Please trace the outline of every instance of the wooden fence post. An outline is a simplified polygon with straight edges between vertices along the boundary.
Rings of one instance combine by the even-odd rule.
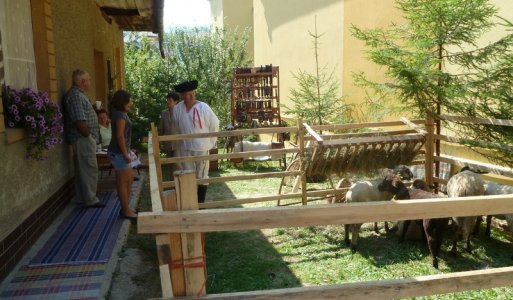
[[[162,266],[161,256],[165,257],[168,261],[167,263],[169,270],[169,277],[171,280],[172,296],[177,297],[181,297],[186,296],[185,278],[184,277],[183,260],[181,238],[180,233],[170,233],[164,235],[166,244],[161,248],[159,244],[159,239],[157,239],[158,252],[160,261]],[[176,211],[178,210],[176,193],[175,190],[169,190],[163,192],[161,196],[163,211]]]
[[[160,156],[160,145],[158,133],[157,129],[154,124],[155,123],[151,123],[152,141],[153,152],[155,163],[157,175],[158,184],[159,192],[161,193],[163,192],[163,188],[162,181],[163,183],[162,170],[162,166]],[[163,200],[162,198],[161,201]]]
[[[426,139],[425,146],[425,180],[428,185],[432,185],[434,183],[433,176],[433,164],[434,158],[433,160],[434,154],[434,118],[428,114],[426,120],[426,128],[427,134],[425,135]]]
[[[191,296],[200,297],[206,294],[206,262],[202,240],[202,233],[182,233],[181,238],[183,261],[185,280],[186,292],[186,296]],[[178,210],[182,211],[187,210],[198,210],[197,184],[195,171],[189,170],[185,171],[175,171],[175,178]]]
[[[297,127],[298,125],[298,136],[299,152],[298,152],[300,159],[301,180],[301,184],[302,192],[301,190],[302,198],[302,205],[307,205],[306,184],[306,175],[307,177],[306,170],[307,172],[305,165],[305,157],[304,132],[305,132],[303,124],[303,119],[299,117]]]

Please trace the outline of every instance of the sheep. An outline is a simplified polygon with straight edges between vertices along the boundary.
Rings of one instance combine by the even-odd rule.
[[[484,195],[496,195],[513,194],[513,186],[503,185],[491,182],[485,183],[485,190]],[[513,214],[505,214],[504,219],[506,220],[508,229],[513,232]],[[491,233],[490,230],[492,217],[490,214],[486,219],[486,227],[485,236],[490,237]],[[478,231],[479,222],[481,218],[479,218],[476,227],[475,233],[479,232]],[[513,260],[513,254],[511,258]]]
[[[432,219],[424,219],[416,222],[422,223],[423,232],[427,242],[430,253],[432,257],[432,264],[434,268],[438,269],[438,258],[443,239],[449,223],[449,218],[436,218]],[[399,200],[416,199],[420,199],[439,198],[440,196],[424,190],[415,188],[408,189],[397,177],[391,176],[387,176],[380,184],[380,189],[387,191],[395,195],[395,198]],[[400,240],[404,240],[404,236],[411,221],[405,221]],[[418,186],[425,187],[428,185],[424,182],[416,180],[415,185]]]
[[[284,147],[283,143],[263,142],[257,142],[243,141],[241,142],[236,142],[233,147],[232,152],[234,153],[250,151],[256,151],[276,149],[280,149]],[[274,160],[278,160],[282,158],[282,154],[276,154],[271,156],[263,156],[251,157],[250,159],[258,160],[262,161],[271,159]]]
[[[379,201],[387,201],[391,199],[393,195],[387,192],[383,192],[378,189],[378,186],[382,179],[375,180],[359,181],[351,185],[351,186],[346,194],[346,203],[356,202]],[[358,243],[359,231],[362,225],[362,224],[344,224],[345,236],[344,240],[346,245],[350,245],[352,250],[356,249]],[[377,222],[374,225],[374,231],[379,232],[377,228]],[[351,242],[349,239],[349,234],[351,231]],[[388,232],[388,226],[386,223],[385,228]]]
[[[346,194],[337,194],[339,195],[334,195],[328,196],[327,200],[328,204],[338,203],[342,203],[346,201]],[[351,183],[349,179],[343,178],[341,179],[340,179],[335,187],[336,188],[338,189],[343,188],[349,188],[351,185]]]
[[[378,186],[382,180],[377,178],[376,180],[358,181],[351,186],[345,196],[346,203],[355,202],[385,201],[392,200],[393,195],[385,191],[386,192],[381,191]],[[346,245],[350,245],[352,250],[356,249],[358,243],[359,231],[362,225],[363,224],[344,224],[345,232],[345,236],[344,240]],[[406,180],[413,178],[413,174],[409,168],[403,165],[400,165],[395,167],[392,171],[389,169],[385,171],[386,176],[393,175]],[[376,221],[374,224],[374,230],[377,234],[380,232]],[[385,231],[389,233],[389,227],[387,222],[385,222]],[[351,233],[351,242],[349,239],[349,233]],[[338,183],[343,185],[343,180]]]
[[[509,186],[496,183],[492,182],[485,183],[485,190],[484,195],[498,195],[513,194],[513,186]],[[513,232],[513,214],[505,214],[504,217],[507,223],[508,229]],[[485,236],[490,237],[491,220],[493,216],[487,216],[486,221],[486,227]],[[478,231],[478,225],[476,227],[475,233],[479,232]],[[479,226],[480,221],[480,217],[478,220],[478,224]]]
[[[479,174],[467,167],[464,167],[456,174],[450,178],[447,184],[447,192],[449,197],[456,197],[477,196],[484,195],[484,183]],[[470,217],[454,217],[453,219],[457,227],[453,240],[453,244],[451,252],[456,255],[457,251],[456,247],[458,238],[461,236],[466,243],[466,251],[471,253],[470,233],[474,226],[475,226],[476,216],[472,216]]]

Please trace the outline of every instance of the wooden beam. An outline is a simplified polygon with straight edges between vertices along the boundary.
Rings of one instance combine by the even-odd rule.
[[[356,133],[334,134],[325,134],[320,136],[326,141],[327,140],[340,139],[355,138],[362,137],[379,136],[383,136],[398,135],[415,133],[418,131],[411,129],[408,129],[404,130],[386,130],[380,131],[362,132]],[[305,137],[305,141],[315,140],[314,139],[314,138],[310,136],[306,136],[308,137]]]
[[[224,182],[244,180],[249,180],[269,178],[300,175],[302,173],[299,171],[284,171],[282,172],[271,172],[254,174],[246,175],[228,176],[222,177],[215,177],[204,179],[198,179],[197,182],[199,184],[204,184]],[[166,181],[162,183],[164,188],[171,188],[175,186],[174,181]]]
[[[205,294],[206,276],[205,278],[206,261],[202,239],[200,231],[189,231],[181,234],[181,240],[183,259],[183,264],[185,279],[186,295],[200,297]],[[175,176],[177,199],[179,212],[174,213],[186,212],[190,210],[198,210],[198,205],[197,190],[196,175],[195,171],[186,170],[174,172]]]
[[[439,157],[435,156],[433,160],[447,163],[456,165],[462,167],[467,165],[476,168],[480,169],[482,171],[486,171],[490,173],[509,177],[513,177],[513,169],[511,168],[494,165],[481,162],[473,160],[460,158],[452,156],[446,155],[442,155]]]
[[[245,292],[205,295],[202,299],[214,300],[251,299],[280,299],[295,300],[328,299],[373,300],[408,298],[451,293],[481,289],[511,286],[513,275],[513,267],[505,267],[492,269],[478,270],[421,276],[409,278],[390,279],[374,281],[358,282],[324,286],[314,286]]]
[[[268,196],[256,197],[234,199],[230,200],[225,200],[206,202],[202,204],[198,204],[200,208],[211,208],[231,206],[244,204],[266,202],[271,201],[291,199],[298,198],[302,197],[303,193],[293,192],[288,194]],[[341,194],[347,191],[349,188],[342,188],[338,189],[321,190],[311,191],[307,191],[306,194],[307,197],[323,197],[328,195],[332,195]]]
[[[444,120],[463,123],[480,124],[490,125],[507,126],[512,127],[513,125],[513,120],[501,119],[486,118],[470,117],[455,116],[445,115],[441,115],[440,114],[439,119]]]
[[[406,118],[404,117],[400,117],[400,120],[405,124],[420,134],[425,135],[427,134],[427,131],[421,128]]]
[[[345,130],[353,129],[368,128],[374,128],[372,127],[378,128],[394,126],[400,126],[405,125],[400,121],[389,121],[387,122],[381,122],[359,123],[338,124],[330,125],[311,125],[312,129],[319,131],[324,131]],[[415,124],[423,124],[426,122],[423,120],[411,120]]]
[[[138,222],[139,233],[195,232],[229,231],[248,230],[268,228],[301,227],[327,225],[354,224],[372,222],[466,216],[489,215],[513,213],[513,195],[496,195],[492,196],[479,196],[473,197],[433,199],[373,202],[353,203],[292,207],[254,208],[235,208],[180,212],[146,213],[139,213]]]
[[[263,156],[268,156],[298,152],[298,149],[292,148],[285,149],[278,149],[268,150],[252,151],[233,153],[220,154],[208,155],[189,157],[180,157],[164,158],[160,159],[161,164],[168,164],[180,162],[189,162],[207,160],[216,160],[234,158],[245,158]]]
[[[334,146],[354,144],[376,143],[387,142],[409,141],[414,140],[423,140],[425,136],[418,134],[413,135],[389,136],[381,136],[362,138],[339,140],[325,141],[323,146]]]
[[[323,140],[321,136],[310,127],[307,123],[303,123],[304,128],[305,128],[310,135],[321,145],[323,144]]]
[[[167,244],[168,248],[166,249],[157,248],[160,257],[162,252],[167,255],[170,259],[168,263],[169,269],[169,273],[172,289],[173,296],[178,297],[186,296],[186,290],[184,270],[183,266],[178,266],[177,262],[183,262],[182,244],[181,235],[177,233],[169,233],[167,237]],[[178,208],[176,192],[173,190],[169,191],[164,191],[162,194],[162,205],[164,211],[177,211]],[[162,288],[164,292],[164,287],[162,287]]]
[[[426,129],[427,133],[425,137],[426,139],[424,147],[425,149],[425,180],[428,185],[432,185],[434,183],[433,180],[434,162],[433,157],[435,154],[435,142],[434,138],[435,128],[434,120],[432,116],[428,115],[426,119]]]
[[[163,211],[161,198],[160,197],[159,182],[157,174],[157,170],[154,155],[154,149],[153,144],[154,142],[151,130],[148,134],[148,159],[149,173],[150,191],[152,206],[152,212],[158,212]]]
[[[222,131],[209,133],[191,134],[169,135],[164,135],[159,138],[160,141],[168,141],[189,139],[198,138],[217,137],[240,136],[254,135],[272,133],[278,133],[289,132],[293,133],[297,132],[297,128],[293,127],[272,127],[268,128],[246,129],[242,129],[227,131]]]

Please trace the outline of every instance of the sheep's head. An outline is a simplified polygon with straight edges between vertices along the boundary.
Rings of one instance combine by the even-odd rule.
[[[490,172],[486,171],[481,171],[478,167],[466,165],[460,169],[458,173],[461,173],[465,171],[470,171],[477,174],[486,174]]]
[[[397,175],[386,175],[382,182],[378,185],[378,190],[382,192],[386,191],[394,195],[398,194],[402,189],[406,189],[406,187],[399,176]]]
[[[394,174],[395,174],[399,176],[401,180],[411,180],[414,176],[414,175],[408,167],[404,165],[399,165],[394,168]]]
[[[431,185],[428,185],[425,181],[420,179],[417,179],[413,181],[412,186],[413,188],[423,190],[429,192],[433,192],[431,191],[435,189],[435,186]]]

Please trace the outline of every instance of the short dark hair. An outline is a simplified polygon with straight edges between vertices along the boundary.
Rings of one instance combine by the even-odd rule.
[[[123,111],[122,110],[124,109],[124,105],[125,105],[130,102],[131,95],[130,93],[124,90],[119,90],[114,93],[114,94],[111,101],[111,106],[117,110]]]
[[[170,98],[171,98],[176,102],[178,102],[180,99],[180,97],[178,93],[174,92],[171,92],[167,94],[166,99],[166,100]]]
[[[100,110],[96,110],[97,115],[101,114],[102,113],[108,114],[106,113],[108,112],[104,109],[98,109]]]

